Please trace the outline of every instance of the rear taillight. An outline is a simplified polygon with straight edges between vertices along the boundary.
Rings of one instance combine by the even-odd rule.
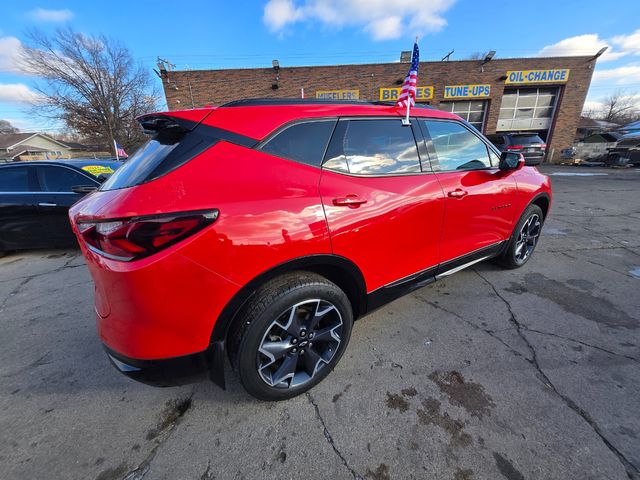
[[[546,144],[541,144],[540,147],[543,151],[546,150]]]
[[[524,146],[520,145],[509,145],[511,146],[507,146],[506,149],[507,150],[513,151],[514,150],[520,150],[524,148]]]
[[[214,222],[218,216],[218,209],[203,211],[175,213],[163,215],[140,216],[131,218],[102,221],[79,221],[77,226],[83,238],[91,250],[105,257],[122,261],[136,260],[153,254],[186,238]]]

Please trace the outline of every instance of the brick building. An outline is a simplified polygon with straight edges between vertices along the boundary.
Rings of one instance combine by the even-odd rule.
[[[457,113],[486,134],[504,131],[536,132],[547,141],[547,161],[554,162],[559,160],[561,150],[572,145],[597,58],[593,55],[577,57],[528,58],[428,62],[421,62],[418,80],[418,101]],[[302,88],[306,97],[392,101],[396,98],[408,67],[408,63],[397,63],[303,67],[285,67],[212,70],[162,71],[163,86],[168,107],[172,110],[220,104],[243,97],[257,97],[300,98]]]

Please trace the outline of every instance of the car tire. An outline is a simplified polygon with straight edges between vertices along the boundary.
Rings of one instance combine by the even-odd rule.
[[[525,210],[518,221],[507,245],[504,251],[496,260],[497,263],[505,268],[514,269],[523,266],[531,257],[537,245],[544,221],[544,216],[540,207],[534,204],[530,204]]]
[[[239,313],[230,333],[228,345],[231,362],[247,392],[258,399],[272,401],[288,399],[306,392],[325,378],[339,361],[349,341],[353,322],[353,315],[351,305],[346,295],[339,287],[320,275],[310,272],[299,271],[285,274],[270,281],[258,289],[255,294]]]

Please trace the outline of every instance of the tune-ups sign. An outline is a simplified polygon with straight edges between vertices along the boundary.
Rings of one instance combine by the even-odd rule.
[[[460,85],[444,86],[444,99],[469,98],[478,98],[489,97],[491,92],[491,86],[487,84],[474,84],[470,85]]]

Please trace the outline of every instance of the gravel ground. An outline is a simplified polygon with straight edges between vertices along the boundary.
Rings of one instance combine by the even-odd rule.
[[[552,174],[555,202],[536,254],[524,268],[507,272],[487,263],[479,264],[399,300],[356,323],[349,348],[335,371],[310,393],[287,402],[261,403],[246,395],[231,374],[226,392],[207,382],[162,390],[136,383],[118,374],[108,363],[95,332],[90,278],[78,251],[19,252],[0,259],[0,468],[4,479],[64,478],[69,479],[262,479],[266,478],[403,479],[640,479],[640,190],[640,170],[603,170],[572,167],[547,167],[545,171]]]

